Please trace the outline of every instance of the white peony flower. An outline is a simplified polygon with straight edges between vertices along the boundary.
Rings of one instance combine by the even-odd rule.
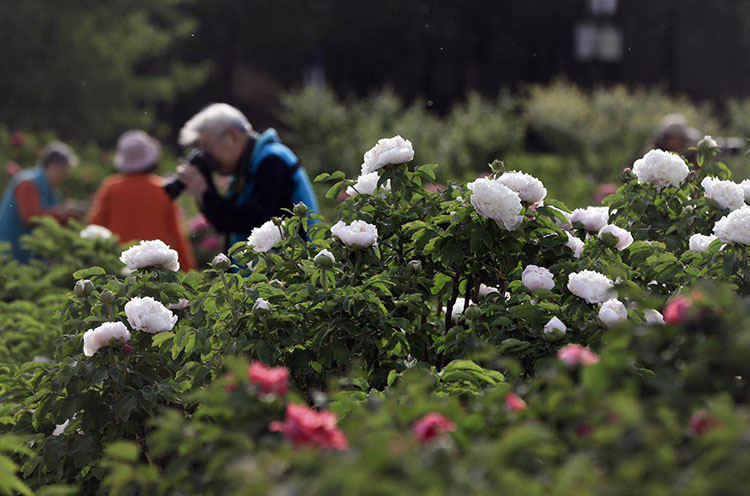
[[[187,299],[181,298],[183,299],[179,299],[177,303],[173,303],[166,306],[170,310],[181,310],[186,308],[189,306],[189,302]]]
[[[357,180],[356,184],[352,186],[348,186],[345,193],[350,196],[356,196],[360,194],[365,195],[370,195],[374,194],[377,188],[379,177],[378,172],[372,172],[372,173],[360,175]],[[380,189],[384,192],[391,190],[391,182],[389,179]]]
[[[678,155],[673,153],[660,150],[651,150],[642,158],[635,161],[633,168],[633,172],[637,178],[639,184],[652,184],[658,191],[668,186],[675,187],[679,187],[689,173],[688,167],[684,160]]]
[[[594,232],[598,232],[608,223],[609,215],[609,211],[608,207],[589,207],[585,208],[578,208],[573,211],[570,218],[571,224],[578,222],[582,224],[587,231]]]
[[[543,289],[551,290],[554,286],[554,278],[552,273],[546,268],[533,265],[528,265],[524,270],[522,274],[522,285],[532,292]]]
[[[620,251],[624,250],[632,244],[634,240],[630,232],[613,224],[610,224],[605,226],[599,231],[598,236],[601,240],[605,234],[609,234],[617,238],[616,248]]]
[[[703,147],[712,148],[718,148],[718,145],[716,141],[709,135],[705,135],[702,140],[699,141],[697,145],[698,148],[705,148]]]
[[[84,333],[83,340],[83,352],[85,356],[90,357],[94,355],[100,348],[107,346],[111,338],[120,339],[125,342],[129,341],[130,337],[130,333],[125,325],[120,322],[106,322],[94,329],[90,329]]]
[[[170,270],[175,271],[179,270],[180,266],[177,252],[160,240],[151,240],[149,241],[141,241],[139,245],[136,245],[122,252],[120,259],[130,271],[148,267],[161,267]]]
[[[614,327],[627,319],[627,310],[624,304],[615,298],[612,298],[603,303],[599,311],[598,316],[601,322],[608,328]]]
[[[740,186],[743,190],[745,201],[746,202],[750,202],[750,179],[744,179],[740,184]]]
[[[72,419],[68,419],[62,424],[57,424],[51,435],[54,436],[59,436],[63,434],[67,428],[70,423]]]
[[[457,297],[455,302],[452,308],[451,316],[451,320],[455,323],[459,320],[460,315],[464,313],[466,307],[465,303],[465,299],[461,297]],[[443,307],[443,310],[447,312],[447,307]]]
[[[518,194],[506,186],[494,180],[486,178],[480,178],[466,185],[472,191],[471,204],[479,215],[494,220],[500,228],[511,231],[521,225],[523,218],[520,214],[522,210],[521,200]]]
[[[739,185],[731,181],[720,180],[713,177],[705,177],[701,183],[701,185],[704,189],[706,197],[715,200],[722,209],[726,209],[735,210],[743,206],[745,198],[744,189]]]
[[[129,322],[132,328],[154,334],[171,330],[178,320],[177,316],[160,302],[150,297],[135,297],[125,304],[124,309]]]
[[[80,231],[79,236],[85,239],[108,239],[112,237],[112,233],[108,228],[99,225],[91,224]]]
[[[729,243],[733,242],[745,245],[750,245],[750,206],[746,205],[731,212],[715,223],[714,229],[714,233],[722,242]]]
[[[563,335],[566,333],[567,329],[566,325],[556,317],[552,317],[548,322],[543,329],[544,334],[551,334],[556,330],[560,331]]]
[[[573,251],[575,258],[580,258],[584,247],[584,242],[580,239],[572,235],[566,231],[567,236],[568,240],[565,246],[569,248]]]
[[[487,298],[490,294],[494,293],[499,296],[499,290],[495,287],[491,287],[486,285],[482,283],[479,288],[478,293],[479,298]]]
[[[595,271],[587,270],[576,273],[569,274],[569,281],[567,286],[571,293],[579,297],[592,304],[603,303],[612,298],[616,297],[617,293],[614,289],[614,283],[604,275]]]
[[[375,245],[377,243],[378,233],[376,226],[360,220],[355,220],[350,225],[346,225],[343,221],[339,221],[335,225],[331,227],[331,233],[349,247],[355,246],[368,247]]]
[[[255,311],[257,310],[266,311],[266,312],[270,310],[270,305],[267,301],[262,298],[258,297],[260,298],[257,298],[253,306],[252,310]]]
[[[689,239],[689,250],[696,252],[703,252],[707,251],[708,247],[713,241],[717,239],[717,236],[713,235],[709,235],[693,234]]]
[[[648,309],[643,312],[645,320],[648,325],[660,325],[665,323],[663,316],[660,312],[654,309]]]
[[[553,206],[548,207],[562,214],[565,218],[567,222],[565,223],[556,218],[554,220],[557,226],[566,231],[570,230],[572,229],[572,225],[571,221],[572,213],[564,211],[558,208]]]
[[[414,156],[414,151],[411,142],[398,135],[392,138],[386,138],[380,139],[376,145],[364,154],[364,161],[361,167],[361,172],[363,175],[371,173],[391,164],[401,164],[406,163],[412,160]]]
[[[508,187],[519,195],[520,199],[532,204],[537,204],[543,200],[547,196],[547,191],[542,182],[538,179],[528,174],[514,171],[505,173],[498,177],[496,181]]]
[[[281,227],[274,224],[271,219],[260,226],[253,228],[249,237],[248,238],[248,245],[251,246],[256,253],[264,253],[269,251],[278,243],[282,240],[282,236]]]

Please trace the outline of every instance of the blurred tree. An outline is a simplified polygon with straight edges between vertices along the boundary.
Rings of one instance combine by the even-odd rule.
[[[204,63],[190,65],[170,59],[179,40],[191,37],[195,23],[180,8],[184,0],[120,0],[116,1],[84,0],[63,3],[55,0],[0,0],[0,19],[5,20],[0,31],[0,59],[5,67],[0,72],[0,89],[4,102],[0,109],[0,121],[14,128],[37,129],[53,129],[66,139],[111,140],[126,128],[140,127],[162,134],[167,130],[158,128],[155,111],[173,100],[177,94],[201,84],[208,75],[209,65]]]

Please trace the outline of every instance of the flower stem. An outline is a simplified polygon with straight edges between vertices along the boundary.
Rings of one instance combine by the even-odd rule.
[[[237,326],[238,320],[236,313],[236,309],[235,309],[228,282],[227,281],[224,272],[220,272],[220,276],[222,280],[225,290],[227,298],[228,303],[229,303],[234,323],[235,328]]]

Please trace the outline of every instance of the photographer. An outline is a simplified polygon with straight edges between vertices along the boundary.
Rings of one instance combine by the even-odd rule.
[[[261,134],[255,132],[245,116],[237,109],[226,104],[211,104],[189,120],[180,131],[179,142],[182,146],[197,146],[202,153],[193,152],[188,162],[179,164],[177,178],[192,196],[207,219],[218,231],[225,233],[227,247],[248,237],[254,227],[259,226],[273,217],[285,215],[282,209],[291,209],[294,203],[303,202],[311,212],[317,212],[317,203],[309,180],[297,157],[289,148],[282,144],[275,130],[269,129]],[[220,194],[211,177],[211,171],[230,176],[230,184],[225,197]]]

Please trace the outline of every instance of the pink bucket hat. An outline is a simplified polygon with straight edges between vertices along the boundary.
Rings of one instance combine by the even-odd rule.
[[[118,140],[117,145],[117,150],[114,159],[115,168],[120,172],[127,174],[142,172],[154,165],[157,164],[161,156],[161,145],[157,140],[148,135],[145,131],[139,130],[130,130],[122,134]]]

